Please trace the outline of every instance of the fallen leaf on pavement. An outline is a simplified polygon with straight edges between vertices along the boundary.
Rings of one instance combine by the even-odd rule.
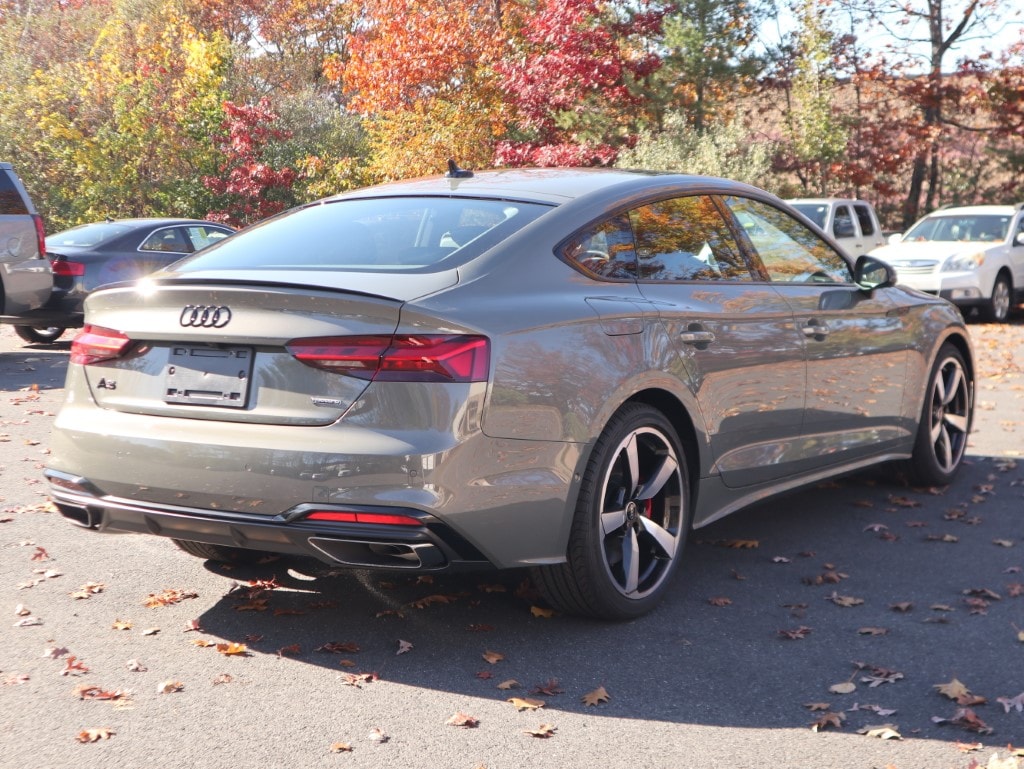
[[[184,685],[181,681],[173,680],[167,680],[158,684],[157,689],[157,694],[165,694],[179,692],[184,689]]]
[[[586,706],[594,706],[610,700],[610,696],[604,687],[602,686],[584,695],[581,699]]]
[[[859,629],[858,630],[858,634],[864,635],[875,636],[885,635],[889,633],[888,629],[880,627],[864,627]]]
[[[115,733],[112,729],[103,727],[97,728],[89,728],[79,732],[76,737],[77,741],[84,743],[92,743],[104,739],[108,739]]]
[[[479,720],[473,716],[460,711],[451,716],[445,723],[449,725],[466,728],[476,728],[479,724]]]
[[[531,710],[535,710],[544,707],[546,703],[541,700],[526,698],[520,698],[514,697],[507,700],[515,706],[518,711]]]
[[[901,740],[903,739],[896,726],[889,724],[873,727],[864,727],[858,730],[858,734],[863,734],[869,737],[873,737],[885,740],[895,739],[896,740]]]
[[[811,724],[812,731],[817,732],[821,731],[829,727],[841,728],[846,716],[841,712],[832,712],[830,711],[823,714]]]
[[[534,605],[531,605],[531,613],[534,617],[543,618],[551,618],[555,616],[556,612],[551,609]]]
[[[112,629],[119,630],[130,630],[132,627],[132,621],[123,621],[119,619],[115,619],[114,623],[112,625]]]
[[[795,629],[785,630],[779,630],[778,633],[782,638],[789,640],[799,640],[803,639],[811,632],[811,628],[805,626],[801,626]]]
[[[86,684],[80,684],[74,688],[72,693],[80,699],[101,700],[119,700],[124,698],[126,694],[119,690],[104,690],[97,686]]]
[[[552,737],[557,729],[554,725],[545,723],[540,725],[537,729],[529,730],[524,730],[524,733],[539,738],[548,738]]]
[[[828,691],[837,694],[849,694],[854,692],[857,688],[856,684],[851,681],[845,681],[847,682],[838,683],[829,687]]]
[[[386,743],[390,737],[379,728],[375,727],[367,736],[367,739],[373,742],[380,744]]]
[[[1024,692],[1012,698],[1000,697],[995,700],[1003,706],[1006,713],[1009,713],[1011,709],[1015,709],[1018,712],[1024,712]]]
[[[398,648],[396,652],[396,656],[407,653],[413,649],[413,644],[407,641],[399,639],[398,644]]]
[[[216,645],[216,649],[218,652],[227,656],[232,656],[236,655],[241,656],[247,656],[248,654],[247,646],[245,644],[235,643],[221,643]]]
[[[339,742],[333,743],[330,747],[330,752],[335,753],[348,752],[352,752],[352,746],[348,743]]]
[[[485,651],[482,655],[483,659],[492,665],[496,663],[505,659],[504,655],[498,652],[493,651],[489,650],[485,650]]]
[[[948,724],[960,726],[969,731],[987,735],[992,733],[993,729],[980,719],[971,708],[961,708],[949,719],[938,717],[932,717],[931,722],[941,725]]]

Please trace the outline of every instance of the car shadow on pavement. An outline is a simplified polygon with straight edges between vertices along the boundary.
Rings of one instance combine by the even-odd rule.
[[[904,734],[953,741],[978,740],[978,728],[992,726],[1000,744],[1024,742],[1024,717],[997,702],[1024,693],[1020,630],[1024,625],[1024,518],[1024,466],[1013,459],[971,456],[954,485],[946,489],[911,489],[897,482],[888,467],[759,504],[693,533],[672,593],[654,613],[631,622],[609,623],[549,613],[523,572],[424,576],[340,571],[312,561],[281,559],[252,567],[206,567],[225,576],[225,596],[198,618],[204,633],[224,642],[245,644],[247,654],[277,656],[315,666],[353,686],[371,686],[379,680],[498,700],[514,697],[544,700],[545,708],[616,717],[746,727],[807,727],[827,713],[843,712],[847,730],[884,722],[889,711],[896,711]],[[976,696],[972,708],[942,696],[935,688],[956,678]],[[609,700],[591,708],[581,698],[603,686]],[[850,693],[829,691],[837,684],[854,684]]]

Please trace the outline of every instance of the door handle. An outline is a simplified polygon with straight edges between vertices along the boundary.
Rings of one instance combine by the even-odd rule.
[[[713,333],[709,331],[690,330],[692,331],[681,332],[680,337],[681,341],[687,344],[708,344],[714,341],[715,337]]]
[[[821,337],[826,337],[831,333],[830,328],[824,323],[820,323],[811,319],[801,329],[802,333],[808,338]]]

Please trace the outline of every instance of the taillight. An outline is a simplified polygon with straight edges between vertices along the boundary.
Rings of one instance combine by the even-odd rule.
[[[306,520],[371,524],[399,525],[410,526],[421,526],[423,522],[411,516],[396,514],[338,511],[316,511],[305,516]]]
[[[37,238],[37,247],[40,258],[45,258],[46,251],[45,238],[45,230],[42,217],[38,214],[33,214],[32,217],[35,227]]]
[[[395,337],[387,336],[326,337],[294,340],[287,345],[288,352],[304,364],[330,371],[372,381],[435,382],[482,382],[487,380],[489,369],[489,342],[486,337],[467,335],[400,335]]]
[[[70,362],[83,365],[87,365],[118,358],[127,354],[134,346],[133,341],[120,332],[93,325],[87,325],[73,339],[71,347]]]
[[[79,277],[84,275],[85,271],[85,266],[83,263],[54,259],[51,263],[53,274],[59,276]]]

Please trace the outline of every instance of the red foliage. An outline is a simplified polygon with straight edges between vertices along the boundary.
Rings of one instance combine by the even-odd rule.
[[[208,212],[207,218],[237,226],[242,226],[282,211],[291,201],[290,192],[296,178],[296,171],[287,167],[277,170],[264,161],[263,154],[269,143],[288,138],[289,133],[271,128],[278,116],[271,110],[267,98],[254,105],[237,105],[227,101],[223,105],[226,116],[221,128],[225,131],[218,145],[225,158],[220,168],[221,177],[203,177],[203,185],[222,198],[221,208]]]

